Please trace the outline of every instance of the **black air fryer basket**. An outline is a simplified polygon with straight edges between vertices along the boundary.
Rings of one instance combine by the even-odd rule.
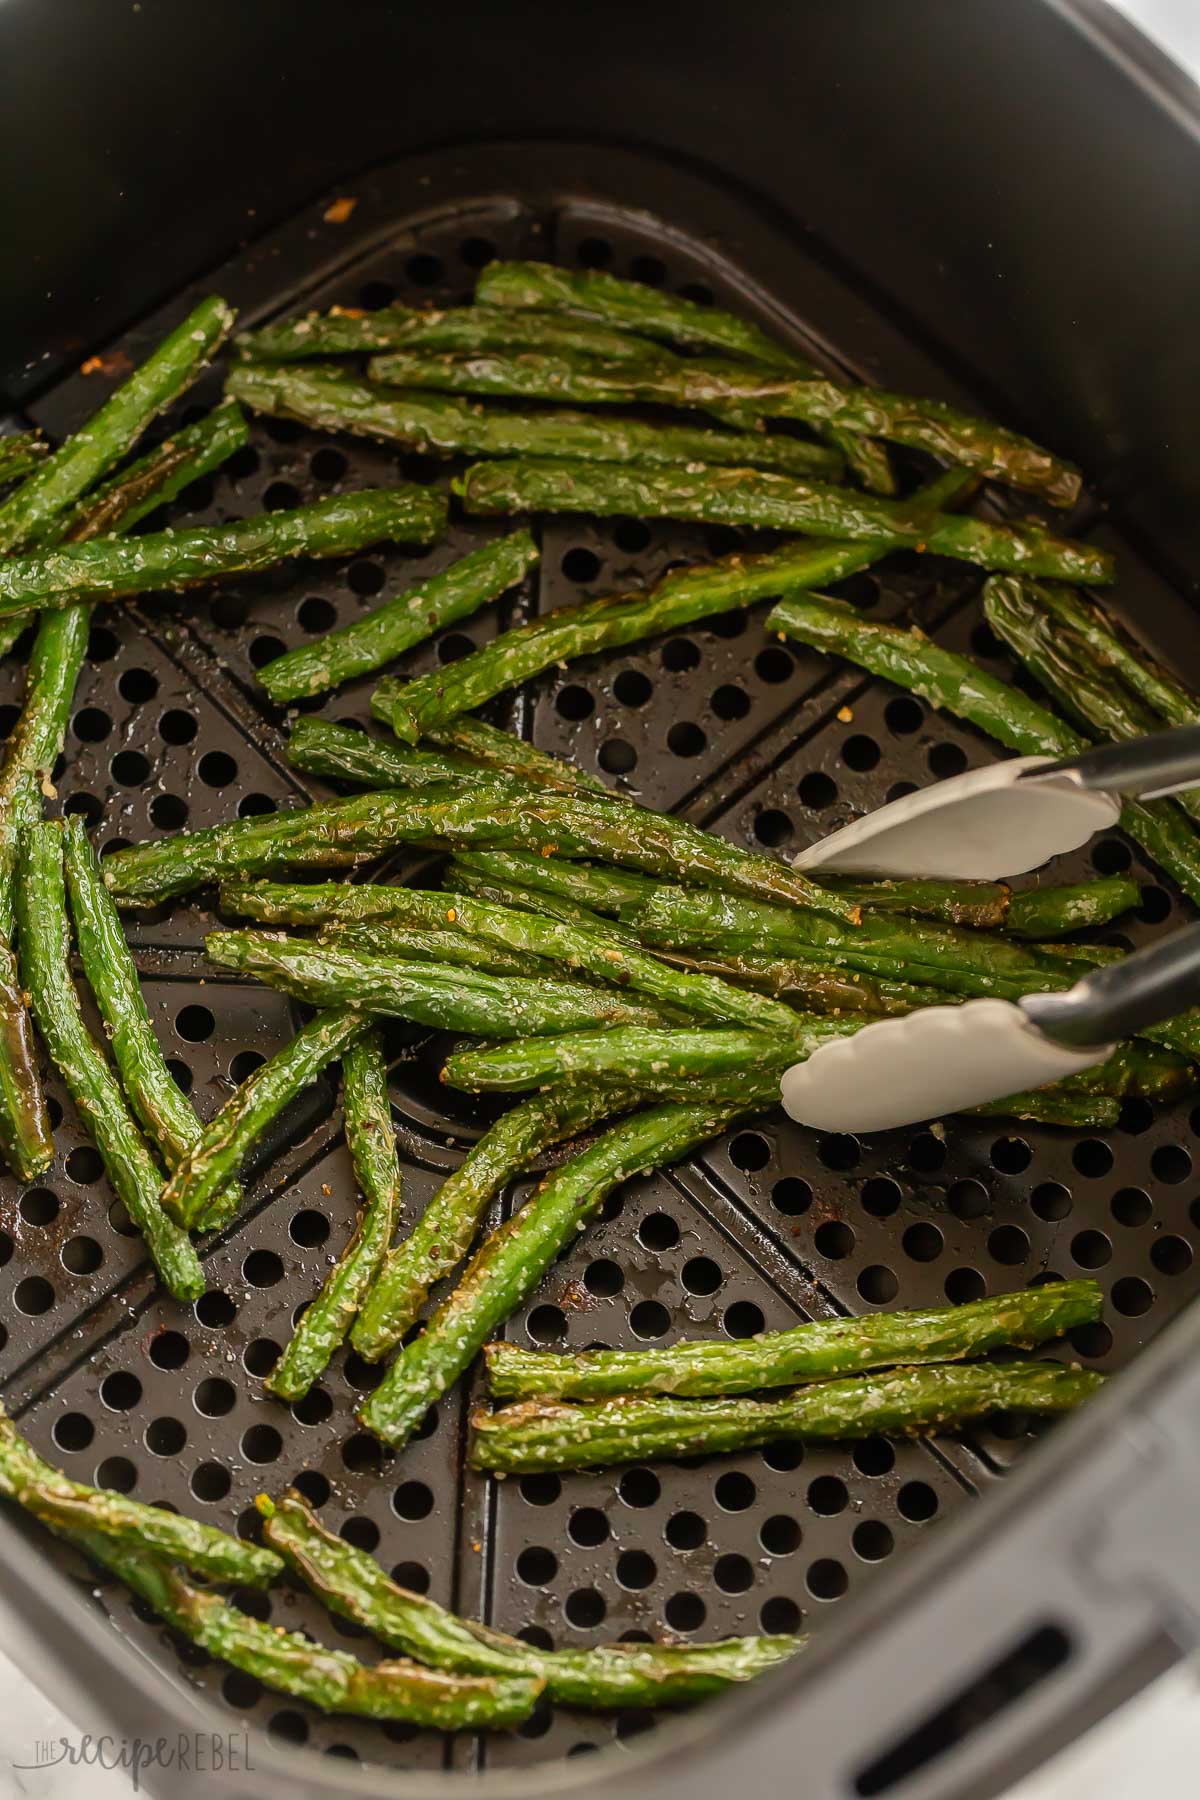
[[[675,1720],[545,1713],[511,1736],[445,1738],[317,1714],[176,1645],[122,1593],[7,1515],[0,1517],[3,1641],[84,1726],[131,1736],[248,1730],[251,1772],[162,1775],[162,1792],[301,1795],[555,1794],[620,1785],[635,1794],[988,1795],[1048,1754],[1200,1639],[1200,1570],[1191,1526],[1200,1485],[1200,1329],[1185,1313],[1200,1280],[1200,1113],[1128,1105],[1120,1129],[1098,1137],[996,1120],[824,1140],[770,1114],[622,1191],[507,1329],[521,1342],[627,1345],[717,1327],[742,1335],[812,1316],[969,1299],[1043,1276],[1091,1273],[1106,1287],[1106,1325],[1077,1332],[1066,1353],[1122,1378],[1036,1451],[1021,1419],[935,1442],[780,1448],[701,1463],[490,1483],[463,1467],[467,1391],[449,1394],[418,1442],[393,1458],[353,1425],[370,1369],[343,1353],[295,1410],[262,1398],[259,1379],[351,1227],[354,1189],[330,1084],[300,1102],[258,1160],[245,1220],[207,1255],[208,1294],[188,1311],[159,1292],[69,1105],[53,1082],[58,1158],[34,1189],[0,1183],[0,1396],[38,1449],[67,1470],[235,1527],[255,1496],[302,1472],[325,1518],[416,1586],[471,1616],[565,1646],[671,1630],[693,1642],[741,1631],[811,1629],[806,1656],[750,1691]],[[726,7],[362,6],[11,1],[0,13],[6,161],[3,377],[10,414],[60,435],[81,423],[118,376],[78,371],[88,355],[136,361],[200,293],[224,293],[248,324],[311,305],[462,302],[494,253],[609,269],[748,312],[834,370],[985,409],[1079,460],[1094,484],[1072,525],[1120,552],[1118,603],[1132,629],[1194,681],[1200,422],[1194,379],[1200,290],[1196,95],[1101,6],[914,0]],[[910,785],[992,760],[986,741],[895,690],[763,633],[761,608],[546,675],[496,718],[656,807],[784,855]],[[288,719],[262,702],[255,667],[468,549],[490,527],[462,519],[432,552],[388,550],[99,614],[58,781],[57,804],[84,813],[100,846],[323,797],[281,757]],[[296,1028],[283,996],[215,974],[200,953],[210,914],[183,905],[130,926],[149,1005],[169,1054],[206,1115]],[[413,671],[449,660],[507,623],[732,547],[737,535],[664,522],[549,520],[536,583],[411,655]],[[390,449],[256,420],[252,446],[171,513],[194,524],[431,473]],[[436,1044],[398,1028],[388,1046],[410,1221],[486,1121],[436,1080]],[[897,555],[847,588],[876,618],[905,617],[1002,674],[1013,664],[982,624],[973,570]],[[1055,868],[1064,880],[1129,867],[1146,885],[1135,941],[1178,927],[1186,911],[1115,831]],[[341,1642],[315,1602],[280,1586],[271,1618]],[[314,708],[329,720],[367,718],[367,680]],[[206,407],[220,390],[217,371],[186,402]],[[10,718],[21,669],[0,669]]]

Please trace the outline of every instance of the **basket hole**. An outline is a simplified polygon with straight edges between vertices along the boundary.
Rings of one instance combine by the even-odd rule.
[[[580,1547],[594,1547],[606,1541],[610,1534],[610,1524],[605,1514],[597,1507],[574,1508],[569,1517],[567,1527],[569,1538]]]
[[[354,1473],[376,1475],[382,1469],[383,1447],[369,1432],[361,1431],[352,1434],[342,1445],[340,1453],[343,1466]],[[413,1436],[427,1435],[421,1431]],[[437,1409],[430,1409],[433,1414]]]
[[[895,1462],[895,1449],[888,1440],[881,1437],[869,1437],[855,1446],[852,1455],[855,1466],[862,1474],[869,1476],[881,1476],[890,1472]]]
[[[153,1419],[145,1430],[144,1441],[147,1449],[156,1456],[173,1457],[180,1454],[187,1442],[187,1432],[181,1421],[168,1416]]]
[[[520,1477],[519,1490],[523,1499],[529,1504],[541,1506],[553,1504],[560,1497],[562,1486],[561,1479],[553,1473],[534,1473]]]
[[[894,1536],[889,1527],[880,1520],[863,1520],[854,1529],[851,1539],[853,1550],[864,1561],[872,1562],[884,1560],[894,1549]]]
[[[1012,1175],[1020,1173],[1029,1166],[1032,1156],[1030,1146],[1023,1139],[1016,1137],[1004,1137],[993,1142],[989,1154],[989,1158],[993,1168],[1001,1173]]]
[[[142,1396],[142,1383],[131,1371],[117,1370],[105,1377],[100,1386],[100,1397],[103,1404],[111,1411],[124,1412],[137,1405]]]
[[[1169,1144],[1159,1146],[1153,1153],[1151,1159],[1151,1171],[1154,1178],[1168,1185],[1175,1185],[1187,1179],[1191,1173],[1192,1163],[1189,1153],[1180,1145]]]
[[[95,1474],[95,1482],[98,1487],[111,1489],[121,1493],[130,1493],[136,1485],[137,1475],[135,1466],[128,1458],[118,1455],[107,1458],[100,1463]]]
[[[949,1272],[944,1283],[944,1292],[947,1299],[952,1305],[963,1305],[982,1299],[986,1293],[986,1283],[980,1272],[970,1267],[960,1267]]]
[[[630,1314],[630,1326],[636,1336],[644,1340],[651,1340],[664,1336],[670,1329],[670,1316],[665,1306],[655,1300],[643,1300],[633,1307]]]
[[[754,820],[753,831],[758,842],[768,849],[778,849],[792,837],[794,828],[791,820],[785,812],[776,808],[767,808],[757,814]]]
[[[248,1461],[258,1465],[263,1465],[275,1461],[282,1452],[282,1439],[276,1427],[263,1423],[252,1426],[243,1435],[241,1441],[242,1452]]]
[[[385,579],[383,569],[377,564],[362,559],[352,564],[347,572],[346,578],[347,584],[352,592],[362,598],[372,597],[381,591]]]
[[[603,1258],[594,1261],[587,1266],[583,1278],[584,1285],[588,1292],[602,1298],[613,1297],[622,1291],[624,1284],[624,1274],[619,1265],[611,1259]]]
[[[565,1338],[567,1330],[567,1322],[564,1314],[558,1306],[543,1304],[533,1309],[529,1315],[526,1324],[527,1334],[536,1343],[551,1343]]]
[[[1072,1156],[1073,1166],[1080,1175],[1093,1179],[1102,1177],[1110,1172],[1113,1164],[1113,1154],[1108,1145],[1097,1139],[1084,1139],[1075,1145]]]
[[[328,1479],[318,1471],[304,1469],[293,1477],[292,1484],[312,1506],[318,1509],[328,1501],[331,1491],[331,1485]]]
[[[442,262],[437,256],[427,252],[422,252],[409,257],[405,266],[405,272],[409,280],[416,286],[431,287],[441,280],[444,272]]]
[[[1188,1242],[1180,1236],[1168,1235],[1156,1241],[1151,1250],[1150,1259],[1154,1267],[1159,1273],[1170,1276],[1177,1276],[1184,1273],[1190,1268],[1193,1258],[1193,1252]]]
[[[183,746],[194,740],[198,730],[198,722],[192,714],[180,709],[171,709],[164,713],[159,724],[160,734],[166,742],[176,746]]]
[[[794,658],[781,645],[769,645],[758,652],[754,662],[755,674],[763,681],[773,686],[788,680],[795,668]]]
[[[516,1562],[516,1571],[520,1580],[529,1586],[542,1587],[554,1579],[558,1569],[558,1559],[548,1548],[540,1546],[528,1546],[520,1553]]]
[[[652,1557],[643,1550],[632,1549],[623,1552],[618,1556],[616,1566],[616,1577],[619,1584],[628,1590],[639,1591],[649,1587],[655,1579],[656,1566]]]
[[[701,1596],[693,1592],[684,1590],[668,1597],[663,1610],[664,1621],[673,1630],[680,1632],[691,1632],[703,1625],[707,1615],[707,1608]]]
[[[838,791],[835,783],[830,776],[821,771],[809,771],[798,784],[797,793],[802,804],[811,811],[822,811],[834,804],[838,797]]]
[[[673,1549],[686,1551],[698,1548],[706,1541],[706,1525],[702,1516],[690,1511],[682,1511],[670,1516],[664,1531],[665,1540]]]
[[[250,1253],[245,1259],[242,1265],[243,1276],[251,1286],[262,1288],[274,1286],[284,1277],[284,1266],[282,1260],[276,1252],[261,1248]]]
[[[195,1314],[200,1323],[211,1329],[223,1329],[234,1321],[238,1309],[231,1297],[222,1291],[214,1289],[201,1296],[195,1303]]]
[[[848,768],[856,772],[863,773],[870,771],[878,764],[881,754],[880,748],[874,739],[864,734],[857,734],[845,740],[841,750],[841,758]]]
[[[903,1197],[901,1187],[888,1177],[872,1177],[865,1182],[859,1192],[864,1211],[874,1217],[883,1218],[891,1216],[898,1208]]]
[[[322,596],[316,595],[305,598],[299,605],[296,616],[298,622],[302,629],[311,634],[327,632],[336,625],[338,616],[336,608],[331,601]]]
[[[59,1211],[59,1202],[57,1197],[50,1189],[36,1188],[27,1192],[22,1198],[19,1205],[19,1211],[22,1218],[27,1224],[37,1227],[45,1226],[53,1222]]]
[[[742,1471],[728,1471],[720,1476],[714,1485],[714,1497],[718,1506],[724,1511],[739,1512],[748,1509],[756,1500],[757,1490],[752,1479]]]
[[[318,1385],[314,1385],[307,1394],[293,1403],[291,1409],[293,1417],[303,1426],[315,1426],[323,1423],[331,1417],[333,1410],[333,1398],[326,1389]]]
[[[770,1160],[771,1154],[770,1144],[761,1134],[754,1132],[743,1132],[736,1135],[729,1146],[729,1157],[734,1166],[745,1173],[755,1173],[766,1167]]]
[[[857,1290],[861,1297],[870,1304],[885,1305],[895,1298],[899,1289],[899,1283],[893,1271],[885,1265],[871,1265],[861,1271],[856,1284]]]
[[[923,1263],[933,1261],[941,1254],[944,1244],[942,1232],[930,1222],[918,1222],[907,1229],[902,1236],[902,1249],[911,1260]]]
[[[566,551],[561,560],[560,567],[569,580],[578,583],[594,581],[598,576],[602,567],[600,558],[592,551],[583,546],[576,546]]]
[[[424,1482],[412,1480],[403,1483],[395,1490],[392,1500],[393,1509],[400,1518],[410,1521],[416,1521],[427,1517],[433,1509],[433,1494]]]
[[[692,721],[678,721],[669,728],[666,739],[668,750],[673,754],[682,758],[692,758],[702,754],[707,745],[707,737],[701,727]]]
[[[226,752],[215,750],[205,753],[200,759],[198,766],[199,779],[206,785],[218,790],[227,786],[237,777],[237,764],[234,758]]]
[[[576,261],[585,268],[604,268],[611,264],[613,257],[612,245],[606,240],[595,236],[590,236],[581,240],[575,251]]]
[[[345,1520],[340,1527],[338,1534],[343,1541],[366,1554],[372,1554],[378,1548],[381,1537],[380,1529],[373,1520],[357,1514]]]
[[[124,671],[118,680],[118,691],[125,700],[132,704],[142,704],[156,696],[160,685],[157,677],[144,668],[132,667]]]
[[[254,1339],[243,1352],[243,1364],[250,1374],[261,1378],[268,1374],[277,1361],[281,1353],[281,1346],[274,1340],[264,1337]]]
[[[229,1471],[220,1463],[199,1463],[193,1471],[193,1478],[187,1483],[197,1498],[214,1506],[219,1499],[224,1499],[233,1484]]]
[[[701,660],[699,648],[693,641],[682,638],[670,639],[663,647],[659,657],[663,666],[669,673],[685,673],[697,667]]]
[[[1056,1222],[1068,1217],[1072,1209],[1072,1196],[1070,1190],[1060,1183],[1046,1182],[1035,1187],[1031,1196],[1031,1207],[1036,1216],[1046,1222]]]
[[[568,1595],[564,1607],[565,1616],[570,1624],[579,1629],[591,1629],[603,1622],[607,1612],[607,1606],[601,1594],[594,1588],[576,1590]]]
[[[793,1553],[800,1545],[802,1538],[802,1530],[798,1521],[785,1514],[775,1514],[765,1521],[760,1532],[760,1542],[767,1553],[773,1556],[781,1556]]]
[[[807,1182],[797,1177],[784,1177],[774,1184],[772,1190],[772,1201],[777,1210],[787,1216],[798,1216],[804,1213],[811,1204],[812,1191]]]
[[[613,541],[620,550],[629,555],[635,555],[645,550],[651,542],[652,535],[649,527],[641,520],[625,518],[617,521],[612,532]]]
[[[80,1185],[91,1185],[100,1179],[104,1172],[104,1162],[98,1151],[89,1146],[84,1145],[73,1149],[65,1159],[65,1172],[71,1181]]]
[[[636,767],[638,759],[636,749],[626,741],[616,738],[609,738],[600,746],[597,756],[598,766],[607,773],[618,775],[628,774]]]
[[[619,1496],[625,1504],[640,1509],[656,1505],[661,1493],[661,1485],[657,1476],[650,1469],[635,1467],[625,1471],[618,1485]]]
[[[112,729],[112,720],[108,713],[98,707],[84,707],[76,714],[73,724],[75,734],[82,742],[89,743],[102,742]]]
[[[819,1225],[814,1235],[814,1247],[820,1255],[831,1260],[842,1260],[854,1250],[855,1234],[849,1224],[839,1220],[828,1220]]]
[[[582,686],[573,684],[560,689],[555,698],[555,707],[560,716],[572,722],[579,722],[589,717],[595,709],[595,701],[590,692]]]
[[[76,1275],[87,1275],[98,1269],[103,1260],[103,1252],[99,1243],[91,1237],[81,1235],[70,1238],[63,1246],[60,1255],[64,1268],[70,1273]]]
[[[56,1447],[65,1452],[79,1452],[89,1447],[94,1438],[95,1430],[91,1420],[82,1412],[69,1412],[62,1415],[54,1424],[52,1435]]]
[[[903,1518],[914,1523],[925,1522],[934,1517],[938,1509],[938,1498],[932,1487],[921,1481],[911,1481],[901,1487],[897,1496],[897,1508]]]
[[[680,1241],[680,1229],[674,1218],[664,1212],[656,1212],[647,1216],[642,1222],[638,1230],[639,1240],[645,1248],[655,1251],[663,1251],[673,1247]]]
[[[687,1292],[698,1295],[707,1295],[716,1291],[722,1283],[724,1277],[720,1268],[711,1258],[704,1256],[696,1256],[685,1263],[680,1276],[682,1285]]]
[[[913,698],[906,696],[898,696],[888,701],[884,711],[885,723],[892,734],[898,736],[908,736],[920,730],[924,723],[925,715],[923,707]]]
[[[198,1412],[207,1417],[224,1417],[232,1411],[236,1402],[236,1392],[231,1382],[222,1376],[208,1376],[198,1383],[194,1396],[194,1404]]]
[[[642,671],[634,669],[628,669],[620,672],[614,680],[613,691],[615,698],[623,705],[636,708],[642,706],[651,698],[653,691],[653,684]]]
[[[294,1215],[289,1226],[289,1235],[296,1244],[305,1247],[316,1247],[326,1242],[330,1233],[330,1222],[324,1214],[315,1209],[303,1209]]]
[[[964,772],[967,766],[967,757],[961,747],[953,743],[943,742],[930,747],[927,758],[927,765],[932,775],[939,780],[951,778]]]
[[[317,480],[326,485],[334,483],[341,479],[347,472],[348,464],[346,457],[339,450],[329,447],[323,447],[316,451],[310,459],[309,468]]]
[[[757,1304],[747,1299],[736,1302],[725,1311],[722,1321],[722,1326],[727,1335],[735,1339],[747,1339],[757,1335],[763,1331],[765,1323],[764,1316]]]
[[[761,1630],[768,1635],[790,1636],[798,1632],[802,1621],[801,1610],[795,1601],[785,1596],[774,1596],[765,1601],[760,1609],[759,1622]]]
[[[1111,1257],[1112,1249],[1111,1242],[1105,1234],[1096,1230],[1086,1230],[1077,1234],[1072,1240],[1070,1250],[1071,1256],[1078,1266],[1087,1269],[1097,1269],[1107,1264]]]

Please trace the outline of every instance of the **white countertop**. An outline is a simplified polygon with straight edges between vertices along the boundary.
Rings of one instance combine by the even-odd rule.
[[[1173,1671],[1007,1795],[1007,1800],[1128,1800],[1131,1795],[1153,1795],[1155,1800],[1190,1800],[1196,1792],[1200,1750],[1200,1696],[1195,1665]],[[77,1741],[86,1721],[70,1722],[0,1651],[0,1800],[128,1800],[132,1784],[122,1772],[90,1766],[73,1766],[66,1760],[42,1767],[34,1766],[39,1742]],[[1200,81],[1200,0],[1113,0],[1116,4]]]

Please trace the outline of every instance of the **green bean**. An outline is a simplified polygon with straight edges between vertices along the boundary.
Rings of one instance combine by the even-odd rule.
[[[444,498],[420,487],[362,491],[289,511],[262,514],[224,524],[146,534],[128,542],[106,538],[0,560],[0,617],[163,590],[176,591],[231,575],[257,572],[294,556],[334,557],[386,539],[425,543],[440,537],[447,519]]]
[[[666,1099],[688,1099],[700,1083],[745,1073],[778,1080],[790,1065],[807,1057],[822,1043],[851,1034],[870,1021],[862,1014],[836,1019],[806,1018],[793,1012],[790,1032],[736,1029],[664,1031],[633,1027],[611,1031],[583,1031],[543,1038],[528,1038],[484,1049],[469,1049],[448,1057],[441,1078],[452,1086],[474,1092],[552,1089],[578,1082],[636,1084]]]
[[[352,1348],[369,1361],[378,1361],[397,1345],[416,1320],[433,1285],[454,1270],[468,1252],[489,1203],[516,1176],[534,1165],[547,1149],[578,1135],[599,1121],[638,1103],[632,1092],[576,1089],[570,1092],[532,1097],[496,1120],[435,1192],[410,1235],[389,1253],[351,1331]]]
[[[36,472],[0,505],[0,552],[13,552],[29,542],[121,458],[154,416],[193,381],[228,333],[235,316],[225,301],[215,296],[204,300],[176,327],[82,429],[41,462]]]
[[[114,903],[106,889],[81,816],[68,817],[65,828],[65,869],[72,916],[84,974],[93,992],[126,1097],[139,1121],[170,1171],[178,1165],[198,1143],[202,1128],[196,1113],[173,1077],[151,1025],[137,974]],[[240,1196],[236,1183],[217,1199],[215,1211],[219,1223],[236,1211]]]
[[[362,355],[412,345],[427,351],[499,349],[555,350],[592,359],[643,362],[653,359],[653,347],[630,333],[562,318],[553,312],[519,314],[507,308],[482,305],[444,309],[410,308],[395,304],[369,311],[336,307],[323,314],[315,310],[238,336],[236,348],[257,363],[283,362],[332,355]]]
[[[172,1173],[160,1199],[172,1217],[189,1226],[204,1217],[213,1200],[236,1175],[242,1161],[261,1134],[286,1105],[315,1080],[323,1068],[343,1054],[365,1030],[368,1022],[359,1012],[340,1010],[317,1014],[281,1051],[254,1070],[220,1111],[203,1128],[198,1140]]]
[[[557,610],[510,630],[433,676],[402,683],[392,678],[381,683],[372,699],[373,712],[407,741],[433,736],[451,720],[547,668],[578,657],[684,627],[708,617],[789,591],[840,580],[871,565],[900,544],[898,538],[884,535],[864,543],[830,542],[804,543],[752,556],[739,552],[713,563],[670,573],[646,592],[593,599]],[[913,516],[926,516],[939,506],[953,504],[970,480],[960,471],[949,471],[907,502]]]
[[[1008,682],[988,673],[965,657],[936,646],[921,633],[866,620],[843,602],[812,594],[789,595],[772,610],[766,628],[845,658],[915,693],[935,706],[969,721],[999,743],[1022,754],[1066,756],[1088,747],[1089,740]],[[1167,800],[1125,803],[1120,824],[1179,885],[1192,900],[1200,905],[1200,843],[1178,808]]]
[[[844,389],[825,379],[796,379],[787,371],[740,367],[731,363],[673,359],[652,365],[590,362],[542,353],[482,352],[474,356],[422,355],[402,351],[374,356],[367,367],[373,382],[475,395],[620,405],[650,403],[706,410],[719,408],[731,417],[761,416],[799,420],[817,429],[831,428],[916,448],[1061,505],[1072,505],[1080,493],[1078,471],[1018,434],[974,419],[938,401],[866,388]]]
[[[219,965],[255,975],[282,991],[321,1007],[352,1007],[374,1015],[397,1016],[437,1029],[493,1036],[512,1036],[573,1030],[602,1025],[659,1024],[676,1016],[675,1011],[624,1000],[606,989],[548,979],[494,977],[468,968],[445,967],[356,952],[251,930],[209,934],[206,955]]]
[[[392,1447],[405,1442],[440,1396],[461,1375],[493,1330],[528,1296],[559,1253],[570,1243],[616,1185],[634,1174],[678,1159],[724,1128],[746,1106],[713,1103],[656,1107],[623,1121],[548,1178],[520,1211],[487,1239],[474,1256],[460,1282],[434,1314],[420,1337],[403,1349],[359,1411],[360,1421]]]
[[[960,1305],[825,1319],[745,1339],[711,1338],[625,1351],[600,1350],[571,1354],[529,1351],[501,1340],[485,1346],[487,1378],[492,1399],[592,1401],[620,1395],[668,1394],[689,1397],[731,1394],[861,1374],[873,1369],[978,1358],[1000,1347],[1028,1349],[1102,1317],[1103,1292],[1092,1279],[1054,1282]]]
[[[258,680],[277,704],[310,697],[381,667],[445,626],[464,619],[520,581],[538,562],[539,552],[529,532],[522,530],[477,548],[445,569],[337,630],[274,659],[258,670]]]
[[[255,1586],[267,1584],[284,1570],[280,1556],[188,1517],[131,1499],[119,1492],[71,1480],[40,1458],[19,1434],[10,1420],[0,1411],[0,1492],[46,1525],[64,1532],[85,1529],[117,1547],[153,1552],[217,1580]]]
[[[1075,540],[1054,537],[1040,528],[1027,529],[948,514],[926,514],[906,503],[770,471],[745,468],[647,467],[632,463],[595,464],[527,457],[476,463],[452,483],[467,513],[489,515],[536,511],[671,518],[787,531],[859,542],[891,537],[908,549],[959,558],[985,568],[1094,584],[1112,582],[1115,572],[1112,556]]]
[[[48,450],[48,446],[37,429],[25,432],[0,436],[0,484],[6,485],[22,479],[38,467]]]
[[[490,1413],[480,1409],[473,1414],[472,1464],[478,1469],[509,1473],[586,1468],[661,1458],[685,1458],[754,1447],[781,1440],[838,1441],[886,1433],[907,1435],[944,1429],[1004,1409],[1047,1415],[1071,1410],[1097,1392],[1104,1378],[1094,1372],[1050,1362],[938,1364],[813,1384],[776,1399],[647,1397],[623,1396],[590,1404],[523,1402]]]
[[[260,1495],[257,1503],[265,1518],[264,1536],[331,1611],[371,1631],[379,1640],[434,1667],[457,1672],[501,1676],[523,1674],[542,1681],[551,1700],[591,1709],[650,1707],[692,1701],[744,1681],[797,1652],[804,1640],[796,1637],[747,1637],[705,1645],[612,1644],[591,1649],[545,1650],[457,1617],[430,1599],[398,1586],[371,1557],[325,1529],[299,1495],[291,1490],[275,1503]]]
[[[494,457],[524,455],[606,462],[630,460],[645,465],[719,465],[756,466],[837,480],[845,468],[840,450],[792,436],[572,412],[563,409],[522,411],[481,405],[471,399],[365,383],[334,367],[255,364],[237,366],[228,377],[228,392],[261,413],[290,418],[326,431],[344,431],[400,445],[411,452],[446,458],[461,454]],[[737,424],[737,417],[718,405],[712,412]]]
[[[272,1689],[309,1702],[325,1712],[401,1722],[445,1731],[516,1726],[529,1716],[540,1691],[540,1683],[527,1677],[466,1677],[434,1671],[408,1661],[385,1661],[365,1666],[344,1651],[327,1649],[302,1633],[258,1621],[212,1593],[195,1589],[159,1557],[114,1545],[94,1532],[71,1532],[71,1540],[134,1591],[173,1630],[213,1657],[228,1663]]]
[[[305,1396],[347,1334],[383,1263],[400,1214],[401,1184],[382,1044],[374,1030],[348,1047],[343,1056],[343,1102],[348,1146],[365,1203],[354,1234],[314,1301],[305,1311],[289,1343],[265,1382],[267,1391],[290,1403]]]
[[[32,1011],[53,1063],[60,1071],[81,1120],[99,1150],[115,1193],[140,1231],[164,1284],[178,1300],[195,1300],[205,1289],[203,1272],[190,1241],[164,1210],[160,1198],[161,1177],[104,1057],[87,1030],[69,971],[70,944],[63,865],[62,832],[57,824],[41,823],[26,828],[21,835],[16,899],[21,979],[29,994]]]

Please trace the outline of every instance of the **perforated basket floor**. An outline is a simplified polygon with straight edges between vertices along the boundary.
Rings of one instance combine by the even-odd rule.
[[[0,1184],[0,1362],[4,1399],[38,1448],[70,1472],[248,1530],[252,1495],[296,1479],[329,1520],[416,1589],[545,1645],[668,1633],[690,1642],[751,1630],[822,1629],[887,1560],[914,1551],[942,1517],[996,1480],[1027,1440],[1020,1420],[960,1441],[756,1453],[681,1465],[487,1483],[463,1468],[465,1390],[450,1395],[409,1450],[392,1457],[354,1426],[353,1406],[373,1371],[346,1354],[293,1410],[262,1397],[259,1380],[353,1225],[355,1193],[330,1086],[304,1098],[258,1165],[243,1222],[207,1252],[208,1293],[189,1311],[157,1293],[94,1153],[52,1075],[58,1157],[35,1188]],[[617,1196],[508,1328],[522,1343],[627,1345],[698,1332],[743,1335],[808,1316],[972,1298],[1052,1275],[1094,1274],[1108,1293],[1107,1323],[1075,1334],[1072,1354],[1116,1369],[1195,1292],[1192,1148],[1198,1117],[1130,1103],[1118,1131],[1102,1136],[962,1119],[866,1139],[816,1137],[771,1114]],[[749,310],[834,368],[1003,410],[984,382],[960,388],[923,348],[820,258],[698,178],[622,152],[543,148],[444,155],[391,168],[350,189],[356,206],[337,224],[320,205],[196,287],[226,293],[249,322],[306,305],[467,300],[477,268],[496,252],[602,267]],[[991,746],[911,698],[765,636],[759,609],[542,677],[499,718],[653,805],[784,855],[895,793],[991,760]],[[424,553],[391,549],[98,615],[57,790],[106,846],[321,797],[281,760],[288,718],[262,702],[255,667],[452,560],[494,527],[456,519],[445,542]],[[159,1658],[280,1737],[331,1753],[411,1766],[506,1766],[583,1751],[653,1726],[647,1717],[596,1718],[561,1709],[483,1744],[322,1717],[172,1642],[111,1586],[98,1603]],[[199,949],[211,915],[183,905],[130,926],[152,1013],[174,1067],[206,1116],[296,1025],[283,998],[207,971]],[[410,656],[412,671],[450,660],[518,616],[652,579],[671,563],[726,552],[738,535],[666,524],[573,520],[545,524],[537,583]],[[446,472],[360,442],[258,421],[252,447],[171,509],[175,520],[224,519],[395,479],[447,480]],[[393,1032],[393,1088],[410,1222],[482,1126],[473,1106],[438,1087],[433,1047],[402,1026]],[[980,619],[971,569],[895,556],[843,590],[878,616],[905,615],[1018,680]],[[1112,833],[1053,874],[1132,867],[1147,885],[1134,939],[1176,923],[1176,903]],[[80,375],[45,397],[33,414],[56,435],[78,425],[117,377]],[[1119,545],[1139,630],[1168,630],[1182,603]],[[283,1585],[253,1605],[332,1644],[358,1634]],[[183,295],[117,347],[135,361],[185,307]],[[333,720],[367,718],[368,680],[312,708]],[[9,725],[21,690],[18,664],[0,665]],[[189,398],[188,417],[219,392],[217,375]],[[613,197],[637,193],[645,214]]]

